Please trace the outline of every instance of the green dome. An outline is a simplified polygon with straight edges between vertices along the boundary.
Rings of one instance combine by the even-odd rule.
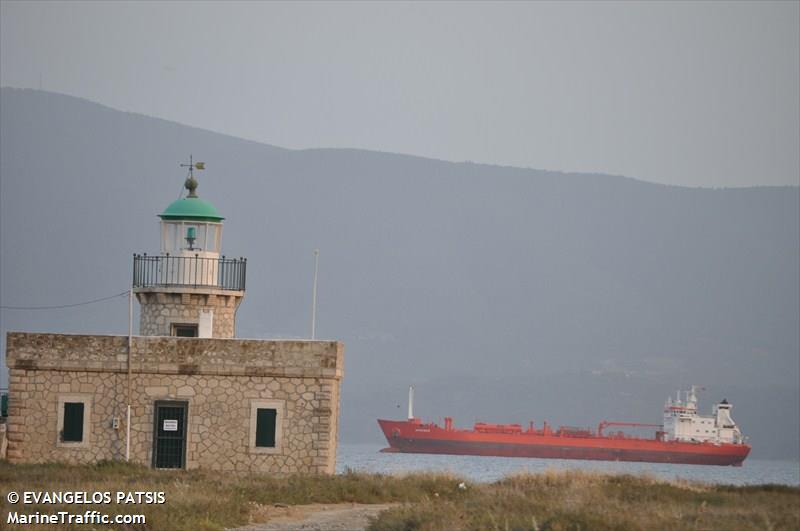
[[[168,206],[163,213],[159,215],[162,219],[173,220],[183,219],[186,220],[207,221],[218,222],[224,219],[212,204],[197,197],[186,197],[175,201]]]

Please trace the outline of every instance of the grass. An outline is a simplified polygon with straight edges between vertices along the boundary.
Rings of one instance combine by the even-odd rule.
[[[800,488],[777,485],[749,486],[711,485],[687,482],[669,482],[645,476],[613,475],[573,471],[513,476],[491,484],[473,485],[461,496],[436,496],[419,503],[405,505],[382,513],[369,529],[374,531],[449,530],[529,530],[533,531],[590,530],[800,530]]]
[[[95,509],[110,515],[119,513],[146,514],[146,526],[117,527],[118,529],[187,530],[215,530],[247,524],[251,513],[260,505],[282,504],[297,505],[316,503],[378,503],[398,501],[412,503],[424,500],[437,491],[445,492],[457,488],[455,480],[446,476],[421,474],[399,478],[385,475],[349,473],[333,476],[293,476],[281,479],[264,475],[238,475],[207,471],[157,471],[138,465],[115,462],[104,462],[94,465],[38,464],[10,464],[0,460],[0,529],[5,529],[9,510],[31,514],[37,511],[53,514],[59,511],[79,512]],[[166,493],[166,503],[159,505],[120,505],[114,504],[94,506],[40,505],[36,506],[12,505],[5,499],[8,491],[62,491],[110,492],[161,491]],[[57,526],[44,525],[40,529],[63,529]],[[20,529],[37,529],[37,526],[16,526]]]
[[[112,462],[89,465],[40,464],[14,465],[0,461],[1,528],[6,528],[8,511],[54,513],[62,509],[73,513],[96,509],[108,514],[141,512],[147,516],[147,525],[117,529],[190,530],[216,530],[246,524],[259,506],[276,504],[297,505],[316,503],[372,503],[401,502],[399,506],[383,513],[370,525],[372,531],[417,530],[520,530],[737,529],[800,529],[800,488],[775,485],[736,487],[683,482],[666,482],[640,476],[569,472],[514,476],[491,484],[467,484],[465,489],[459,489],[460,478],[441,474],[416,474],[393,476],[349,472],[334,476],[294,476],[282,479],[261,475],[236,475],[205,471],[156,471],[141,466]],[[6,499],[8,491],[152,491],[165,491],[165,505],[42,506],[11,505]],[[61,529],[50,524],[39,529]],[[16,526],[20,529],[38,529],[34,526]]]

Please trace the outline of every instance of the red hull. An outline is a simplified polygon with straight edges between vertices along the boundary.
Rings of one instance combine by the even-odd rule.
[[[752,448],[745,444],[722,444],[667,441],[618,436],[575,436],[529,431],[513,433],[492,433],[442,428],[435,424],[423,424],[418,421],[401,421],[377,420],[390,446],[386,451],[415,453],[546,458],[644,462],[740,466]]]

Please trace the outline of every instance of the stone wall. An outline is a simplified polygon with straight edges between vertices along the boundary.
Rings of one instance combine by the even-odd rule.
[[[259,471],[280,474],[295,473],[333,473],[335,469],[340,390],[343,362],[343,345],[335,341],[271,341],[203,338],[133,337],[131,361],[132,417],[131,426],[131,461],[151,466],[153,451],[154,404],[156,400],[176,400],[188,402],[186,467],[238,471]],[[91,462],[103,459],[124,459],[125,447],[125,423],[128,385],[127,336],[102,336],[8,333],[7,362],[10,369],[8,436],[8,459],[14,462],[58,461]],[[270,400],[283,405],[279,451],[263,454],[251,448],[251,409],[254,400]],[[59,396],[86,396],[90,415],[86,447],[60,446],[57,424]]]
[[[220,290],[208,290],[188,288],[176,288],[171,290],[167,289],[140,289],[135,291],[140,307],[140,334],[148,336],[171,336],[171,324],[198,324],[201,309],[213,309],[213,329],[212,336],[216,338],[231,338],[235,336],[235,315],[243,296],[243,292],[228,292]]]
[[[7,439],[6,434],[7,426],[5,422],[1,422],[0,425],[0,459],[5,459],[7,450]]]

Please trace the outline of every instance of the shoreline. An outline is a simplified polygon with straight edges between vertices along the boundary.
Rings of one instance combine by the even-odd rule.
[[[800,486],[800,460],[747,458],[741,467],[602,461],[479,456],[464,456],[439,454],[379,453],[386,444],[366,443],[339,443],[336,473],[344,473],[347,469],[367,473],[456,473],[474,482],[488,483],[499,481],[508,476],[523,473],[544,473],[552,470],[567,471],[581,471],[614,474],[635,474],[647,473],[665,481],[679,480],[698,481],[723,485],[756,485],[770,483],[792,486]]]

